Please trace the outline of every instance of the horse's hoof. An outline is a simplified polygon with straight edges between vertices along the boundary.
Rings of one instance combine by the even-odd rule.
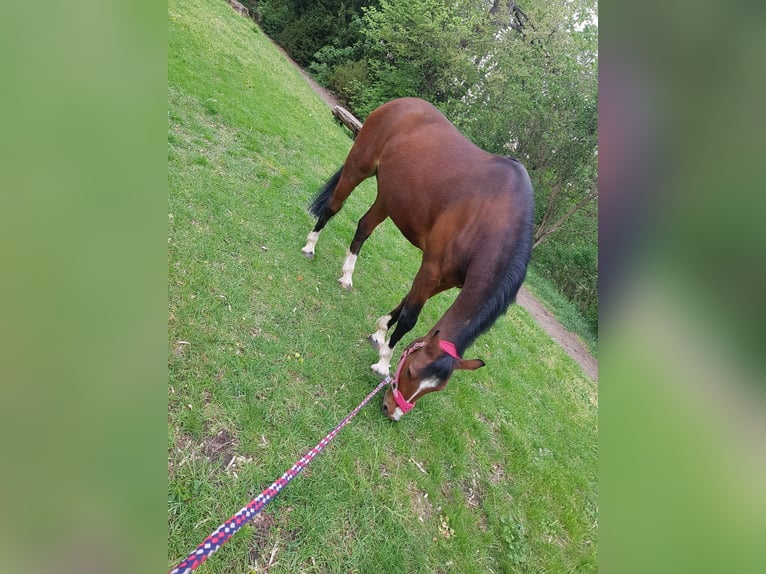
[[[308,259],[312,261],[315,255],[313,251],[306,251],[302,250],[303,255]]]
[[[379,342],[375,339],[375,334],[371,335],[367,338],[372,347],[376,350],[380,350],[381,343]]]
[[[375,373],[380,376],[385,377],[389,376],[389,368],[387,367],[384,368],[378,363],[371,365],[371,370]]]

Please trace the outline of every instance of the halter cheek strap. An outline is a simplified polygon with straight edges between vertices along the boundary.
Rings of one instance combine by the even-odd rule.
[[[399,391],[397,387],[397,383],[395,381],[392,385],[392,393],[395,401],[397,405],[401,410],[404,415],[408,412],[414,407],[414,403],[407,402]]]
[[[404,351],[400,360],[391,386],[394,399],[397,405],[401,410],[404,415],[414,407],[414,403],[407,401],[398,389],[399,378],[406,357],[414,351],[423,347],[425,343],[421,341]],[[444,340],[440,340],[439,345],[442,350],[455,359],[461,359],[457,352],[455,344],[449,341]]]
[[[414,407],[414,403],[411,403],[406,400],[398,389],[398,385],[401,371],[403,367],[406,357],[414,351],[423,347],[425,343],[421,341],[411,347],[404,350],[401,357],[391,386],[394,399],[398,407],[402,410],[404,415]]]

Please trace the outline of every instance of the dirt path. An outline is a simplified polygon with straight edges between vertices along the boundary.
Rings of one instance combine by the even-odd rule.
[[[517,303],[531,314],[550,337],[564,349],[582,368],[587,375],[594,381],[598,382],[598,363],[574,334],[565,329],[561,323],[528,291],[523,286],[517,295]],[[306,80],[312,88],[328,105],[332,109],[335,105],[339,105],[338,100],[329,92],[317,83],[295,62],[289,56],[282,48],[274,44],[296,68]]]
[[[531,314],[550,337],[564,349],[582,368],[587,375],[594,381],[598,382],[598,363],[574,334],[568,331],[529,291],[522,287],[517,296],[517,303]]]

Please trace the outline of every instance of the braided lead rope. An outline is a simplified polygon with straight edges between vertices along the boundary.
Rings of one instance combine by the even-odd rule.
[[[226,543],[239,529],[263,509],[292,479],[296,477],[335,436],[385,385],[390,383],[390,377],[386,377],[358,406],[313,448],[301,458],[286,472],[270,486],[220,526],[211,534],[190,554],[172,570],[170,574],[185,574],[193,571]]]

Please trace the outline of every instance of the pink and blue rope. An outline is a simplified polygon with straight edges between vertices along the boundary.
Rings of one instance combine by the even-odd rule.
[[[313,460],[335,436],[386,384],[390,383],[390,377],[387,377],[344,419],[313,448],[302,457],[286,472],[259,495],[221,525],[211,534],[190,554],[172,570],[170,574],[183,574],[191,572],[203,563],[220,548],[245,524],[257,514],[294,478]]]

